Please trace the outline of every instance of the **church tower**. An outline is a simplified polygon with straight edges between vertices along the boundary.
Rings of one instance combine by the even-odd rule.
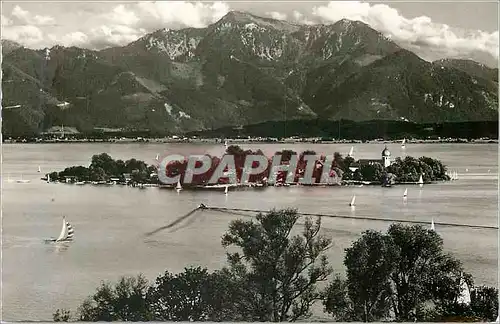
[[[391,165],[391,154],[387,147],[387,145],[384,150],[382,152],[382,163],[385,169]]]

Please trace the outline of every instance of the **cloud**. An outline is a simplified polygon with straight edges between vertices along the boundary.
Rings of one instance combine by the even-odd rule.
[[[98,48],[106,47],[111,46],[124,45],[132,42],[144,35],[146,31],[142,29],[137,29],[124,25],[103,25],[91,29],[88,33],[93,45]]]
[[[181,1],[161,1],[157,2],[141,2],[133,7],[137,8],[143,20],[143,27],[145,28],[151,25],[161,26],[167,28],[190,27],[201,28],[220,19],[229,12],[229,7],[226,3],[220,2],[215,2],[211,4],[200,2],[193,3]]]
[[[52,34],[48,34],[47,37],[54,43],[56,43],[60,45],[68,47],[73,46],[84,46],[88,44],[89,42],[89,38],[85,33],[78,31],[74,32],[68,33],[60,37],[55,36],[57,35]]]
[[[217,21],[229,12],[229,6],[221,2],[216,2],[211,4],[198,2],[194,3],[178,1],[161,1],[159,2],[141,2],[134,4],[121,4],[115,7],[108,13],[100,15],[96,17],[94,26],[82,32],[90,42],[89,46],[95,48],[101,48],[109,46],[119,46],[127,44],[136,40],[148,32],[163,28],[168,28],[175,29],[189,27],[201,28]],[[66,39],[72,39],[69,34],[62,37]],[[79,41],[85,38],[80,34]]]
[[[286,14],[274,11],[272,12],[268,12],[265,14],[274,19],[281,20],[285,20],[287,19],[287,15]]]
[[[130,10],[127,10],[125,6],[124,5],[120,5],[115,7],[109,15],[106,15],[108,16],[110,21],[119,25],[124,25],[128,26],[137,24],[140,20],[137,16],[134,11]]]
[[[27,11],[22,9],[20,6],[16,5],[13,9],[11,15],[15,18],[21,23],[19,24],[29,25],[40,26],[53,24],[55,22],[54,18],[50,17],[51,16],[33,15]]]
[[[31,46],[35,44],[38,44],[44,40],[44,36],[42,31],[39,27],[28,25],[23,26],[11,26],[2,29],[2,37],[5,39],[11,40],[26,46]]]
[[[313,8],[313,15],[320,19],[322,23],[333,23],[344,18],[361,21],[368,24],[373,28],[388,36],[395,41],[414,50],[420,49],[425,50],[434,49],[435,51],[450,57],[467,55],[479,51],[486,52],[498,60],[499,54],[499,31],[491,33],[480,31],[465,31],[452,28],[445,24],[433,23],[430,17],[422,16],[411,19],[402,16],[396,9],[384,4],[372,4],[354,1],[347,2],[331,2],[327,5]]]

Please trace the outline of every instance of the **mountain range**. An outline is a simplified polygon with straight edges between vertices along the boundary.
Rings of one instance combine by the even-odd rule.
[[[450,59],[428,62],[402,47],[364,23],[344,19],[330,25],[301,25],[257,16],[243,12],[232,11],[215,23],[205,28],[189,28],[177,30],[160,29],[122,47],[113,47],[98,51],[74,47],[53,46],[50,50],[49,59],[45,60],[45,50],[33,50],[7,40],[2,40],[3,133],[13,135],[38,133],[56,125],[73,126],[83,133],[97,128],[145,129],[168,133],[212,129],[230,125],[237,126],[269,121],[297,119],[344,119],[359,121],[379,119],[407,121],[417,123],[492,120],[498,119],[498,69],[492,69],[473,61]]]

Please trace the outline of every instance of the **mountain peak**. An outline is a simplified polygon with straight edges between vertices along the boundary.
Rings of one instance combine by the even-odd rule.
[[[221,20],[227,21],[240,22],[245,22],[249,20],[252,20],[252,18],[259,18],[249,13],[240,11],[229,11],[226,15],[221,18]]]
[[[285,21],[262,17],[251,14],[246,12],[236,11],[230,11],[217,22],[215,23],[216,25],[225,24],[248,24],[252,23],[262,27],[273,28],[279,30],[286,30],[290,32],[298,30],[299,26],[295,24]]]

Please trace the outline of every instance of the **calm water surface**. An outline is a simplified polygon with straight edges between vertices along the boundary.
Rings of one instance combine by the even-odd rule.
[[[406,154],[416,157],[427,156],[440,159],[452,169],[459,172],[460,180],[452,182],[419,187],[409,186],[407,204],[402,201],[403,187],[386,188],[376,187],[315,187],[268,188],[258,191],[245,190],[231,191],[227,197],[221,192],[177,192],[155,188],[143,190],[121,186],[105,187],[48,184],[39,180],[38,165],[44,173],[61,170],[68,166],[89,164],[91,155],[106,152],[116,159],[138,158],[151,164],[156,154],[177,153],[222,155],[224,148],[216,145],[166,144],[11,144],[3,146],[3,320],[50,320],[55,308],[74,308],[99,285],[101,280],[116,280],[119,276],[143,273],[151,280],[164,271],[180,271],[187,265],[203,265],[215,270],[225,263],[225,253],[219,241],[231,220],[249,216],[202,210],[172,230],[167,230],[146,238],[145,233],[167,224],[203,203],[212,206],[266,210],[275,207],[294,207],[304,212],[379,217],[455,223],[498,226],[498,146],[494,144],[475,145],[465,144],[407,144]],[[437,226],[436,230],[443,236],[446,250],[454,254],[474,276],[477,284],[497,285],[498,259],[498,230]],[[327,218],[323,220],[324,233],[332,237],[335,246],[329,251],[330,260],[337,271],[343,271],[343,251],[366,229],[386,230],[389,224],[385,222]],[[284,148],[300,151],[313,148],[317,153],[349,152],[351,145],[292,144],[255,144],[242,147],[262,150],[269,154]],[[63,214],[75,227],[75,241],[68,247],[43,244],[43,238],[58,236]],[[354,152],[356,158],[378,158],[384,146],[375,144],[357,144]],[[388,145],[393,157],[403,155],[399,144]],[[357,209],[352,213],[347,204],[355,193]],[[23,185],[7,180],[22,178],[32,181]]]

